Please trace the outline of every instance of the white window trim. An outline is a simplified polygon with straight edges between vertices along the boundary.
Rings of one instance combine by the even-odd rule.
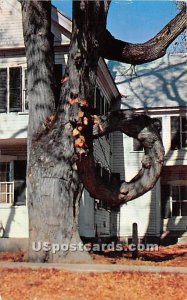
[[[179,183],[175,184],[177,183],[173,184],[175,183],[171,184],[170,185],[170,206],[171,218],[181,218],[179,219],[183,218],[187,218],[187,216],[183,216],[181,215],[177,216],[173,216],[172,203],[174,202],[175,203],[179,202],[180,204],[181,202],[181,201],[177,201],[175,200],[173,201],[172,196],[172,187],[177,186],[177,187],[186,185],[181,183],[177,184]],[[179,195],[179,200],[181,200],[181,195]],[[182,202],[186,202],[187,202],[187,200],[183,200]],[[181,191],[179,188],[179,193],[181,193]],[[180,208],[180,215],[181,213],[181,206]]]
[[[12,194],[12,199],[11,203],[4,202],[0,202],[0,208],[6,208],[14,206],[14,207],[18,207],[18,205],[14,204],[15,189],[14,184],[15,183],[14,176],[14,162],[13,160],[9,161],[11,160],[1,160],[1,162],[5,162],[10,163],[9,175],[10,179],[9,181],[0,181],[0,185],[3,184],[8,184],[6,185],[10,184],[12,186],[11,189],[12,192],[7,194]],[[23,205],[21,206],[27,207],[28,203],[27,198],[27,185],[26,188],[26,198],[25,205]],[[3,194],[5,193],[3,191],[1,194],[1,187],[0,190],[0,195]],[[8,159],[8,156],[7,157]]]

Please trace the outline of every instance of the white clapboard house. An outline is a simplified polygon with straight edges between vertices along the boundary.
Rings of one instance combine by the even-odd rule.
[[[28,217],[26,187],[27,141],[27,132],[29,100],[27,96],[27,67],[23,37],[21,10],[21,4],[16,0],[1,0],[0,3],[0,76],[0,237],[8,238],[28,238]],[[81,203],[79,227],[80,235],[86,238],[92,238],[96,236],[107,238],[117,235],[117,230],[118,212],[114,211],[100,201],[90,198],[88,192],[84,191]],[[52,32],[54,36],[55,68],[55,74],[57,86],[57,92],[60,93],[61,81],[67,63],[71,32],[71,20],[62,14],[58,9],[52,6]],[[100,114],[107,112],[112,102],[114,103],[118,99],[120,95],[104,61],[100,58],[98,66],[98,74],[95,92],[94,106]],[[112,141],[110,135],[95,142],[94,148],[97,165],[99,172],[108,179],[112,169]]]
[[[121,239],[125,239],[131,236],[133,222],[138,224],[138,237],[161,237],[162,239],[173,236],[178,237],[182,237],[187,236],[187,63],[187,54],[183,53],[181,54],[167,54],[162,58],[153,62],[141,65],[134,68],[122,63],[108,61],[108,66],[120,92],[123,96],[121,103],[121,109],[132,109],[136,112],[144,112],[151,117],[159,118],[162,124],[162,129],[161,133],[166,154],[164,166],[162,174],[154,189],[135,200],[120,207],[120,216],[119,235]],[[122,151],[119,154],[119,164],[124,165],[123,169],[119,170],[122,179],[124,178],[128,181],[135,175],[141,166],[141,162],[143,155],[143,149],[140,144],[136,140],[121,133],[121,138],[119,148],[116,142],[116,147]]]

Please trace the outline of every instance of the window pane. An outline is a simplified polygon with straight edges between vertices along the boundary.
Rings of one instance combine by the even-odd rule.
[[[5,162],[0,162],[0,180],[1,182],[5,182],[9,180],[9,163]]]
[[[26,163],[27,165],[26,161],[14,161],[14,179],[17,180],[25,180],[26,178]]]
[[[176,116],[172,116],[174,117],[171,117],[171,150],[176,150],[181,148],[180,143],[180,117]]]
[[[171,118],[171,131],[173,132],[180,131],[180,117],[178,116],[174,116],[172,117]]]
[[[183,202],[182,204],[181,202],[181,216],[187,216],[187,202]]]
[[[7,110],[7,106],[6,108],[7,104],[7,69],[5,68],[1,69],[0,70],[0,112],[6,112]]]
[[[180,216],[180,203],[178,202],[173,202],[172,205],[172,216]]]
[[[96,109],[98,114],[100,114],[100,91],[97,87],[96,89]]]
[[[180,131],[176,132],[171,132],[171,150],[176,150],[181,148],[180,143]]]
[[[27,84],[28,86],[27,75],[27,69],[25,69],[25,79],[24,86],[25,100],[25,110],[28,110],[29,109],[28,96],[28,91],[27,90],[28,88]]]
[[[26,205],[26,180],[16,180],[14,183],[14,205]]]
[[[183,131],[187,132],[187,117],[182,117],[182,131],[185,132]]]
[[[180,187],[181,191],[181,200],[187,200],[187,186],[182,186]]]
[[[170,185],[161,185],[161,214],[163,219],[168,218],[172,217],[171,216],[170,199]]]
[[[10,68],[9,71],[9,75],[10,77],[9,82],[10,100],[9,98],[10,104],[10,112],[16,112],[21,111],[22,99],[22,71],[21,67],[17,67],[15,68]]]
[[[187,147],[187,133],[185,132],[186,133],[182,133],[182,147],[185,148]]]
[[[172,186],[172,200],[179,201],[179,187],[177,186]]]
[[[152,118],[154,119],[154,123],[157,128],[160,135],[162,135],[162,117],[155,117],[157,118]]]

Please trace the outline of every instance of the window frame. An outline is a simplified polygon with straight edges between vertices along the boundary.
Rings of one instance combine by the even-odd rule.
[[[187,188],[187,186],[185,185],[176,185],[172,184],[171,186],[170,184],[170,205],[171,217],[187,217],[187,213],[186,215],[182,215],[182,203],[187,203],[187,199],[181,199],[181,188],[183,187]],[[179,213],[181,214],[177,215],[173,215],[173,211],[174,211],[173,207],[173,203],[179,203]],[[177,188],[178,192],[178,199],[173,199],[173,189],[174,187]]]
[[[181,114],[183,115],[174,115],[170,116],[170,131],[171,135],[170,140],[170,150],[173,151],[185,150],[187,149],[187,145],[186,147],[183,147],[183,134],[187,133],[187,131],[183,131],[182,124],[182,119],[185,118],[187,123],[187,115],[185,114]],[[174,132],[172,129],[172,118],[174,118],[174,117],[179,119],[179,140],[180,138],[179,143],[179,148],[175,148],[177,149],[172,148],[172,133],[173,133],[177,132],[177,130]]]
[[[5,100],[5,104],[6,110],[1,112],[0,113],[10,114],[14,113],[15,114],[28,113],[28,109],[25,108],[26,98],[26,90],[27,90],[25,86],[25,72],[27,69],[27,67],[26,66],[14,65],[5,65],[7,66],[2,66],[0,69],[6,69],[7,73],[7,77],[6,88],[7,91]],[[19,68],[21,69],[20,80],[20,98],[21,96],[20,103],[20,110],[16,111],[11,111],[10,104],[10,70],[14,68]]]
[[[1,202],[0,200],[0,205],[13,205],[14,203],[14,181],[13,177],[14,171],[14,162],[12,161],[6,161],[4,162],[0,162],[2,164],[5,164],[6,167],[4,168],[7,169],[3,172],[5,176],[4,181],[3,179],[1,180],[0,178],[0,196],[4,196],[6,200],[5,202]],[[5,191],[1,191],[3,185],[5,189]],[[0,173],[1,171],[1,165],[0,166]],[[7,200],[10,199],[9,201]]]
[[[94,97],[93,108],[96,109],[98,115],[103,115],[107,113],[110,109],[110,103],[102,90],[99,86],[100,85],[96,85],[95,88]]]
[[[16,199],[16,184],[23,179],[16,179],[15,172],[15,161],[13,160],[9,161],[1,161],[0,163],[3,163],[7,165],[6,168],[7,171],[2,173],[5,173],[6,180],[1,180],[0,178],[0,196],[5,195],[6,202],[1,202],[0,200],[0,207],[15,206],[27,206],[27,188],[25,185],[25,200],[24,202],[20,202],[17,200]],[[2,191],[1,188],[4,184],[5,191]],[[9,201],[6,200],[10,197],[11,200]],[[25,183],[26,181],[26,175],[25,177]],[[0,167],[0,172],[1,170],[1,165]]]
[[[29,111],[28,107],[27,109],[26,106],[27,100],[26,102],[27,94],[26,77],[27,67],[22,67],[22,111],[20,112],[24,113],[28,113]]]

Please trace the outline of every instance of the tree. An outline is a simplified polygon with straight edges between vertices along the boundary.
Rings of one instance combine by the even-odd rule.
[[[93,112],[91,105],[94,94],[97,66],[99,57],[116,60],[135,65],[154,60],[164,55],[167,48],[171,43],[185,28],[185,8],[152,39],[143,44],[132,44],[115,39],[106,29],[107,15],[111,1],[73,1],[72,35],[68,62],[69,78],[63,84],[60,98],[55,105],[53,74],[53,38],[51,32],[51,1],[21,0],[22,7],[23,26],[28,72],[28,96],[30,100],[28,138],[28,158],[27,177],[29,220],[29,260],[36,261],[59,262],[64,260],[71,261],[89,261],[89,255],[82,251],[59,251],[55,254],[50,251],[32,251],[33,242],[48,242],[52,244],[77,244],[81,242],[78,232],[78,215],[80,198],[84,185],[93,197],[103,200],[114,206],[125,203],[141,195],[152,188],[159,177],[162,167],[164,155],[164,151],[159,133],[160,122],[156,119],[151,119],[145,115],[140,115],[122,110],[111,111],[104,116],[96,116]],[[118,183],[109,186],[96,175],[93,153],[93,140],[114,130],[119,130],[137,139],[143,144],[145,152],[141,170],[130,182]]]

